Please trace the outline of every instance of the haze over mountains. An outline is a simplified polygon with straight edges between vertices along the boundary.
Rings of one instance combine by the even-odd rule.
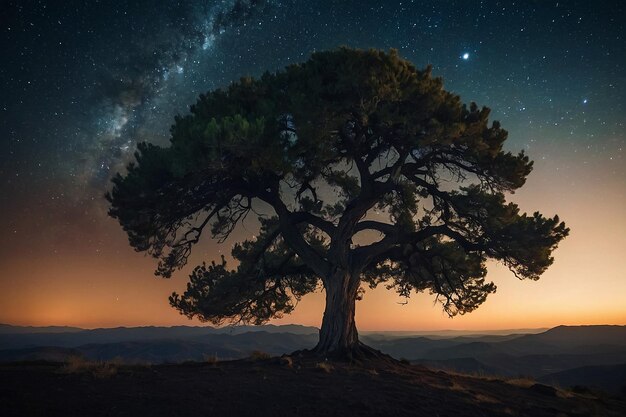
[[[494,334],[460,335],[439,332],[434,335],[407,335],[392,332],[372,333],[361,336],[365,343],[392,356],[437,369],[509,377],[531,377],[543,382],[565,386],[582,385],[615,393],[626,392],[626,326],[561,326],[534,334]],[[119,328],[85,330],[76,328],[56,327],[41,328],[0,325],[0,361],[47,360],[62,361],[72,356],[80,356],[94,360],[109,360],[116,359],[131,362],[153,363],[199,361],[216,357],[221,360],[242,358],[257,350],[274,355],[288,354],[294,351],[313,347],[317,341],[318,328],[297,325],[275,326],[241,326],[220,328],[187,326]]]

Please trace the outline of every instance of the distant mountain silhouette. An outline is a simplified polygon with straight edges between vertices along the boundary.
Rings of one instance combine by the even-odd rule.
[[[542,333],[509,337],[488,336],[455,338],[435,340],[424,337],[393,339],[372,339],[372,345],[394,356],[410,359],[414,363],[424,364],[436,368],[481,374],[487,372],[492,372],[497,375],[538,377],[582,366],[612,365],[626,363],[626,326],[560,326]]]
[[[431,349],[424,354],[424,358],[441,360],[444,359],[449,359],[471,357],[482,357],[488,355],[496,355],[507,354],[507,349],[500,346],[505,342],[494,343],[490,343],[479,341],[473,341],[475,342],[463,343],[441,349]]]
[[[626,346],[626,326],[612,325],[565,326],[561,325],[538,334],[524,336],[524,338],[541,340],[547,343],[569,344],[573,346],[583,346],[593,344],[611,344],[615,345]]]
[[[532,355],[552,355],[575,354],[580,355],[603,354],[618,354],[623,351],[626,346],[626,326],[560,326],[542,333],[525,335],[499,336],[459,337],[444,339],[434,339],[422,336],[409,338],[386,338],[366,336],[365,340],[375,346],[397,356],[402,356],[412,359],[431,359],[442,360],[456,358],[501,355],[521,356]]]
[[[458,346],[462,342],[457,342],[453,339],[433,339],[426,337],[402,337],[400,338],[386,337],[363,336],[363,342],[392,356],[399,358],[413,359],[418,358],[430,358],[429,352],[445,349]]]
[[[619,368],[612,367],[626,363],[626,326],[560,326],[537,334],[460,336],[447,338],[436,336],[397,337],[379,333],[363,336],[362,340],[369,345],[399,359],[403,358],[432,368],[484,375],[539,378],[543,381],[550,376],[564,384],[574,383],[582,386],[588,374],[596,387],[604,387],[619,385]],[[171,363],[189,361],[200,361],[215,357],[222,360],[248,357],[252,351],[259,350],[275,356],[313,347],[317,341],[318,328],[294,325],[282,326],[269,325],[265,326],[241,326],[221,328],[188,326],[120,328],[60,331],[43,333],[38,328],[20,329],[15,333],[0,333],[0,362],[41,359],[61,361],[73,356],[81,356],[93,360],[120,359],[127,362]],[[602,381],[602,372],[594,373],[588,369],[609,369],[606,380]]]
[[[275,356],[314,346],[317,341],[317,334],[302,335],[287,333],[273,333],[259,331],[233,335],[227,334],[204,335],[200,337],[184,339],[165,339],[134,341],[127,341],[112,343],[93,343],[71,348],[59,347],[38,347],[19,349],[0,350],[0,361],[48,360],[55,361],[64,361],[73,356],[78,356],[93,360],[109,360],[118,359],[130,363],[172,363],[188,361],[203,361],[209,358],[216,358],[222,360],[237,359],[250,356],[251,352],[258,350]]]
[[[82,357],[83,353],[79,349],[59,347],[33,347],[35,348],[16,349],[0,350],[0,362],[12,362],[35,361],[40,361],[63,362],[73,357]]]
[[[626,326],[559,326],[542,333],[522,336],[502,343],[502,347],[514,354],[561,354],[565,353],[580,354],[601,353],[626,347]]]
[[[614,394],[626,395],[626,364],[621,364],[617,365],[591,366],[580,367],[546,375],[540,378],[542,382],[566,387],[581,386],[604,391]]]
[[[237,335],[216,334],[187,340],[161,340],[128,342],[105,344],[93,344],[81,346],[77,348],[86,358],[96,360],[108,360],[120,358],[128,362],[171,363],[190,361],[204,361],[210,358],[216,358],[220,360],[228,360],[248,357],[255,349],[275,356],[314,346],[317,340],[317,335],[296,335],[287,333],[250,332]]]
[[[155,327],[154,326],[105,328],[87,330],[81,329],[64,332],[46,332],[38,331],[39,328],[31,328],[15,327],[16,333],[7,331],[0,334],[0,349],[15,349],[42,346],[75,347],[87,344],[108,343],[170,339],[188,339],[207,335],[224,334],[234,335],[255,332],[278,333],[287,333],[301,335],[319,334],[317,328],[298,325],[288,325],[282,326],[270,325],[262,326],[233,326],[218,328],[211,327],[193,326]],[[14,326],[3,325],[9,328]]]
[[[77,327],[59,326],[46,326],[42,327],[28,326],[16,326],[5,324],[0,323],[0,334],[13,334],[36,333],[60,333],[77,332],[85,330]]]
[[[507,371],[505,370],[486,365],[482,363],[474,358],[454,358],[456,359],[438,360],[431,360],[425,359],[413,361],[412,363],[418,365],[422,365],[432,369],[437,369],[447,371],[451,371],[474,375],[485,375],[489,376],[502,375],[507,375]]]

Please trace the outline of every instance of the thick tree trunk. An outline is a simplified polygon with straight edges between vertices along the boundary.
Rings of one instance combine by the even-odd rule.
[[[323,355],[340,357],[344,356],[351,357],[353,351],[360,346],[355,321],[355,306],[359,285],[359,279],[342,270],[338,270],[333,275],[324,281],[326,296],[326,305],[319,336],[319,341],[315,349],[316,353]]]

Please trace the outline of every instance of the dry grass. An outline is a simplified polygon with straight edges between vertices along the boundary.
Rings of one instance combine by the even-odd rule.
[[[317,369],[321,370],[326,373],[330,373],[333,371],[333,367],[331,363],[327,362],[319,362],[315,364],[316,369]]]
[[[437,384],[436,386],[442,389],[447,390],[463,392],[464,392],[468,389],[466,387],[455,380],[450,380],[443,384]]]
[[[508,384],[513,385],[524,388],[528,388],[536,384],[537,382],[534,378],[521,376],[519,377],[506,377],[489,374],[482,372],[465,373],[446,369],[442,371],[451,376],[469,377],[483,380],[503,382]]]
[[[217,365],[218,361],[219,362],[217,354],[211,355],[204,354],[203,357],[205,363],[213,365]]]
[[[508,384],[524,388],[529,388],[537,383],[537,381],[531,378],[523,377],[519,377],[521,378],[515,378],[507,379],[503,380]]]
[[[485,403],[496,404],[501,402],[491,396],[479,393],[475,393],[474,396],[475,400],[480,403]]]
[[[68,374],[90,374],[97,379],[107,379],[116,375],[121,362],[122,361],[116,358],[110,361],[91,361],[79,356],[71,356],[61,369],[60,372]]]
[[[280,358],[280,362],[282,366],[283,365],[289,368],[292,368],[294,363],[292,358],[289,356],[283,356]]]
[[[89,362],[84,358],[80,356],[70,356],[66,361],[64,365],[61,369],[61,372],[71,374],[84,372],[88,367]]]
[[[93,376],[97,379],[107,379],[112,377],[116,375],[118,371],[118,366],[112,363],[108,362],[103,362],[94,367],[91,372]]]
[[[479,371],[475,372],[462,372],[451,369],[433,369],[433,371],[440,372],[444,372],[444,373],[452,376],[469,377],[483,380],[494,381],[503,381],[507,378],[500,376],[494,375]]]
[[[272,357],[271,356],[271,355],[265,352],[259,351],[260,350],[255,350],[251,352],[250,359],[254,360],[252,361],[266,360]]]

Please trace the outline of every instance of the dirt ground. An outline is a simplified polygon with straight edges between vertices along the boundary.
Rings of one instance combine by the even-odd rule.
[[[626,400],[589,394],[577,394],[521,381],[507,383],[497,380],[436,372],[422,367],[405,365],[377,367],[371,364],[362,366],[275,358],[226,362],[144,366],[85,363],[81,364],[35,363],[0,364],[0,416],[276,416],[455,416],[595,416],[609,417],[626,416]]]

